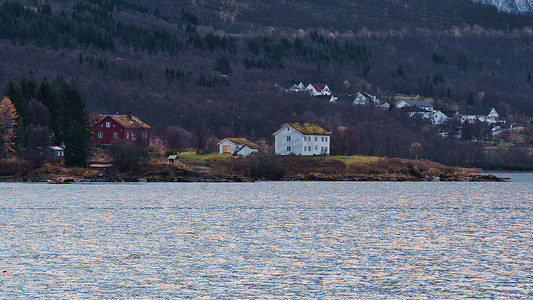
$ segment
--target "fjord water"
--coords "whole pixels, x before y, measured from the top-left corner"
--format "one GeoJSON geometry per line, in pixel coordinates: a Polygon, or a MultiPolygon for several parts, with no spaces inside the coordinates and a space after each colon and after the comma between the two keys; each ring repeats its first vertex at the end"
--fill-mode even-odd
{"type": "Polygon", "coordinates": [[[533,174],[512,174],[512,182],[483,183],[463,182],[300,182],[84,184],[59,185],[43,184],[0,183],[0,298],[198,298],[204,296],[215,298],[401,298],[412,297],[435,298],[533,298],[533,174]]]}

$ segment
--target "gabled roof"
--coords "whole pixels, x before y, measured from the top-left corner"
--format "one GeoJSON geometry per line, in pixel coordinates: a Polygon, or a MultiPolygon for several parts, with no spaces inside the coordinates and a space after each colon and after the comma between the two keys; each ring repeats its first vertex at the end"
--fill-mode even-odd
{"type": "Polygon", "coordinates": [[[369,99],[373,98],[377,98],[378,97],[374,95],[367,92],[359,92],[360,94],[366,98],[370,98],[369,99]]]}
{"type": "Polygon", "coordinates": [[[178,155],[170,155],[169,154],[168,159],[174,159],[178,158],[179,159],[178,155]]]}
{"type": "Polygon", "coordinates": [[[150,126],[145,123],[136,117],[132,115],[98,115],[93,125],[103,120],[104,118],[109,117],[121,125],[125,128],[134,129],[150,129],[150,126]]]}
{"type": "Polygon", "coordinates": [[[408,106],[413,107],[433,107],[433,105],[427,101],[425,100],[399,100],[398,103],[402,102],[402,101],[407,103],[408,106]]]}
{"type": "Polygon", "coordinates": [[[417,107],[406,107],[401,109],[404,110],[402,111],[413,113],[431,113],[431,111],[417,107]]]}
{"type": "Polygon", "coordinates": [[[257,144],[251,142],[245,138],[226,138],[222,140],[217,144],[219,144],[223,142],[225,140],[227,140],[231,142],[236,145],[245,145],[252,149],[257,149],[259,148],[257,144]]]}
{"type": "Polygon", "coordinates": [[[494,109],[492,108],[481,108],[477,107],[479,108],[470,108],[462,109],[458,111],[461,116],[471,115],[478,116],[488,116],[491,112],[494,109]]]}
{"type": "Polygon", "coordinates": [[[305,135],[331,135],[331,132],[329,132],[319,126],[314,124],[302,123],[286,123],[278,130],[272,135],[274,135],[287,126],[291,127],[297,131],[305,135]]]}
{"type": "Polygon", "coordinates": [[[316,83],[312,84],[314,83],[309,84],[316,90],[319,91],[321,91],[325,88],[326,84],[316,83]]]}
{"type": "Polygon", "coordinates": [[[338,102],[343,102],[352,104],[355,100],[357,97],[357,95],[351,94],[340,94],[335,101],[338,102]]]}

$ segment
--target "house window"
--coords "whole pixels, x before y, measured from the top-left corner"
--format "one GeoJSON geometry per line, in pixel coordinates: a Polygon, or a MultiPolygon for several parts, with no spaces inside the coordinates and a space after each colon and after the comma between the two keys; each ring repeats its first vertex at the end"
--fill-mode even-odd
{"type": "Polygon", "coordinates": [[[315,137],[315,141],[318,141],[318,137],[315,137]]]}
{"type": "Polygon", "coordinates": [[[118,137],[118,132],[114,132],[113,134],[113,138],[117,139],[118,137]]]}
{"type": "Polygon", "coordinates": [[[287,146],[287,152],[290,152],[291,151],[291,147],[289,146],[287,146]]]}
{"type": "Polygon", "coordinates": [[[318,150],[318,146],[316,144],[315,146],[315,150],[318,150]]]}
{"type": "Polygon", "coordinates": [[[321,142],[324,142],[324,137],[321,137],[321,142]]]}
{"type": "Polygon", "coordinates": [[[227,145],[223,145],[222,149],[222,153],[231,153],[231,146],[227,145]]]}
{"type": "Polygon", "coordinates": [[[133,133],[131,134],[131,138],[133,141],[136,140],[136,135],[137,134],[133,133]]]}
{"type": "Polygon", "coordinates": [[[129,132],[127,132],[126,137],[128,140],[129,138],[129,132]]]}
{"type": "Polygon", "coordinates": [[[291,137],[289,136],[287,136],[287,141],[291,141],[291,137]]]}
{"type": "Polygon", "coordinates": [[[106,128],[110,128],[111,126],[111,122],[107,121],[109,122],[106,122],[106,128]]]}
{"type": "Polygon", "coordinates": [[[321,152],[324,152],[324,147],[321,147],[321,152]]]}
{"type": "Polygon", "coordinates": [[[328,137],[325,137],[325,141],[328,142],[328,137]]]}
{"type": "Polygon", "coordinates": [[[98,138],[103,138],[103,132],[98,132],[98,138]]]}
{"type": "Polygon", "coordinates": [[[328,147],[326,147],[324,148],[326,153],[328,152],[328,147]]]}

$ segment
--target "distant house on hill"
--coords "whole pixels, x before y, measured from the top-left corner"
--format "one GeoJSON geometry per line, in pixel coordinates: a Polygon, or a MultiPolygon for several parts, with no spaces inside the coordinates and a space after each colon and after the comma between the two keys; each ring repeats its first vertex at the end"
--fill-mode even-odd
{"type": "Polygon", "coordinates": [[[354,102],[354,105],[371,105],[378,106],[380,102],[380,99],[375,95],[365,92],[359,92],[356,94],[356,98],[354,102]]]}
{"type": "Polygon", "coordinates": [[[330,102],[335,103],[348,103],[354,105],[354,106],[359,105],[368,105],[381,108],[385,110],[389,108],[389,103],[385,102],[381,102],[377,96],[366,93],[359,93],[355,94],[342,94],[338,96],[330,96],[330,102]]]}
{"type": "Polygon", "coordinates": [[[101,145],[108,145],[119,141],[123,141],[129,143],[138,143],[148,145],[149,141],[150,126],[145,123],[130,113],[123,115],[98,115],[91,128],[91,133],[94,143],[101,145]]]}
{"type": "Polygon", "coordinates": [[[419,116],[424,119],[430,120],[432,124],[437,125],[441,125],[445,123],[448,119],[448,118],[445,114],[438,110],[434,110],[430,111],[422,108],[416,107],[406,107],[401,110],[403,110],[407,113],[409,117],[419,116]]]}
{"type": "Polygon", "coordinates": [[[420,108],[429,111],[433,111],[433,105],[427,101],[425,100],[410,100],[404,99],[396,102],[395,105],[398,108],[407,108],[405,107],[414,108],[420,108]]]}
{"type": "Polygon", "coordinates": [[[219,153],[226,153],[230,154],[246,156],[253,153],[257,153],[259,148],[257,145],[244,138],[225,138],[218,143],[219,149],[219,153]]]}
{"type": "Polygon", "coordinates": [[[328,86],[327,84],[316,83],[314,84],[309,84],[305,89],[310,95],[315,96],[329,96],[331,95],[331,91],[328,86]]]}
{"type": "Polygon", "coordinates": [[[457,115],[461,117],[462,122],[469,121],[467,122],[473,123],[476,119],[482,122],[492,124],[496,123],[499,116],[498,112],[493,108],[465,108],[467,109],[462,109],[457,112],[457,115]]]}
{"type": "Polygon", "coordinates": [[[306,90],[304,84],[301,82],[298,83],[300,84],[294,84],[287,90],[290,92],[294,92],[298,93],[303,92],[306,90]]]}
{"type": "Polygon", "coordinates": [[[330,140],[331,132],[327,131],[319,126],[313,124],[301,123],[292,123],[290,124],[285,124],[273,134],[275,141],[275,155],[282,155],[294,154],[298,155],[330,155],[330,140]]]}

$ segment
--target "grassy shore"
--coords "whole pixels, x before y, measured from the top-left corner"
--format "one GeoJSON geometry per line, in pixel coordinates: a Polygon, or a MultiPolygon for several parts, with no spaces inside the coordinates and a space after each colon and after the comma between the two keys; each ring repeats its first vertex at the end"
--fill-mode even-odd
{"type": "Polygon", "coordinates": [[[194,152],[180,152],[180,164],[167,163],[164,154],[152,155],[148,163],[143,164],[137,169],[125,172],[86,168],[69,168],[59,165],[45,164],[36,170],[3,176],[2,181],[48,181],[52,182],[107,181],[111,182],[130,181],[169,182],[192,182],[197,181],[220,182],[232,182],[266,180],[319,180],[330,181],[334,180],[343,181],[447,181],[498,180],[493,176],[481,176],[472,174],[473,170],[455,167],[451,167],[430,161],[413,160],[393,158],[382,158],[370,156],[314,156],[308,157],[291,155],[287,156],[255,155],[244,157],[216,153],[199,155],[194,152]]]}

